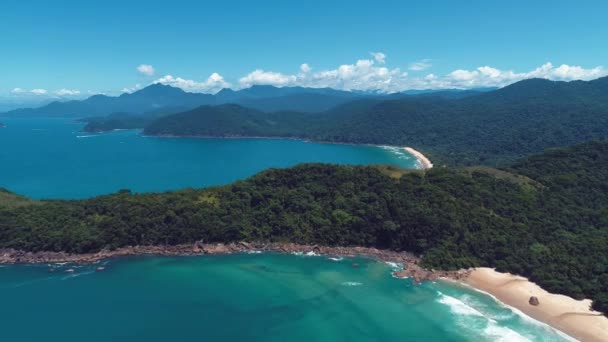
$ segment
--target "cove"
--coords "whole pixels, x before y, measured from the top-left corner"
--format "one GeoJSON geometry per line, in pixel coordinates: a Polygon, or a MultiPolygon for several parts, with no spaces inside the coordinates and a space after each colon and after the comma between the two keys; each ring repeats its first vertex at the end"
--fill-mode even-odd
{"type": "Polygon", "coordinates": [[[416,158],[400,149],[386,147],[314,143],[304,141],[280,139],[207,139],[143,137],[136,131],[120,131],[104,134],[87,134],[81,132],[83,125],[74,123],[69,119],[43,118],[2,119],[7,127],[0,130],[0,186],[19,194],[39,199],[78,199],[116,192],[122,189],[127,189],[137,192],[159,192],[190,187],[198,188],[227,184],[250,176],[269,168],[283,168],[302,163],[316,162],[359,165],[366,164],[389,164],[407,168],[416,168],[416,158]]]}

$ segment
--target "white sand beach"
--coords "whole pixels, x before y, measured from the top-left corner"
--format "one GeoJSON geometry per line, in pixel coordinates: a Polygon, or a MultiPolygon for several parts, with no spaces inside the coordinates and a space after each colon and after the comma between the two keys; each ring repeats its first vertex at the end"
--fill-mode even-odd
{"type": "Polygon", "coordinates": [[[434,166],[433,165],[432,163],[425,155],[418,151],[410,147],[404,147],[404,150],[409,153],[416,157],[420,165],[423,170],[430,169],[434,166]]]}
{"type": "Polygon", "coordinates": [[[582,341],[608,341],[608,318],[600,313],[590,309],[591,300],[576,300],[567,296],[549,293],[534,283],[523,277],[505,273],[501,273],[489,268],[478,268],[473,270],[469,276],[464,279],[464,283],[495,296],[500,301],[519,310],[529,316],[539,321],[546,323],[570,336],[582,341]],[[534,306],[529,303],[530,296],[538,297],[539,305],[534,306]]]}

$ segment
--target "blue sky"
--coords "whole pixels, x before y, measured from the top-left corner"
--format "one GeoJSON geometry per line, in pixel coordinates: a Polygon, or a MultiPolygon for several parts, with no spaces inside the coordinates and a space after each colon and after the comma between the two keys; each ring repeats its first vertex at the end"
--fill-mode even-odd
{"type": "Polygon", "coordinates": [[[606,20],[608,1],[350,1],[124,1],[22,1],[4,0],[0,3],[0,96],[42,97],[57,96],[84,96],[90,93],[117,93],[131,91],[154,82],[172,84],[191,91],[213,92],[224,86],[239,88],[255,84],[326,86],[345,89],[378,90],[389,92],[413,88],[432,88],[500,86],[525,78],[538,76],[556,79],[590,79],[605,75],[608,58],[608,26],[606,20]]]}

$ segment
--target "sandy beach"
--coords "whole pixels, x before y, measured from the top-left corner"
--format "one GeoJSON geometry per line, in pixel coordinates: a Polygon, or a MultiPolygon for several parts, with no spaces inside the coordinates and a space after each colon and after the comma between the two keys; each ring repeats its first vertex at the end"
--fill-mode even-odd
{"type": "Polygon", "coordinates": [[[433,165],[432,163],[425,155],[418,151],[410,147],[404,147],[404,150],[409,153],[416,157],[420,165],[423,170],[430,169],[434,166],[433,165]]]}
{"type": "Polygon", "coordinates": [[[506,273],[500,273],[490,268],[478,268],[473,270],[463,282],[466,284],[495,296],[500,301],[519,310],[532,318],[550,325],[572,337],[582,341],[608,341],[608,318],[598,312],[590,310],[591,300],[576,300],[568,296],[552,294],[544,290],[534,283],[530,282],[526,278],[506,273]],[[540,305],[534,306],[528,303],[531,296],[537,297],[540,305]]]}

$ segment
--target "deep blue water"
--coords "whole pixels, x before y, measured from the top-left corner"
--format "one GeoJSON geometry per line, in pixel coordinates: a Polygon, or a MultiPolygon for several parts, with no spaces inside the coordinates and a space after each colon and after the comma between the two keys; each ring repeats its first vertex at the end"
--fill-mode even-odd
{"type": "Polygon", "coordinates": [[[323,144],[292,140],[258,139],[180,139],[143,137],[136,131],[121,131],[98,135],[81,133],[82,125],[73,123],[68,119],[35,118],[31,119],[1,119],[8,127],[0,130],[0,186],[17,193],[39,199],[46,198],[82,198],[115,192],[121,189],[129,189],[136,192],[166,191],[189,187],[203,187],[226,184],[236,180],[246,178],[271,167],[287,167],[306,162],[322,162],[344,164],[392,164],[408,168],[415,168],[416,159],[399,149],[370,146],[323,144]]]}

